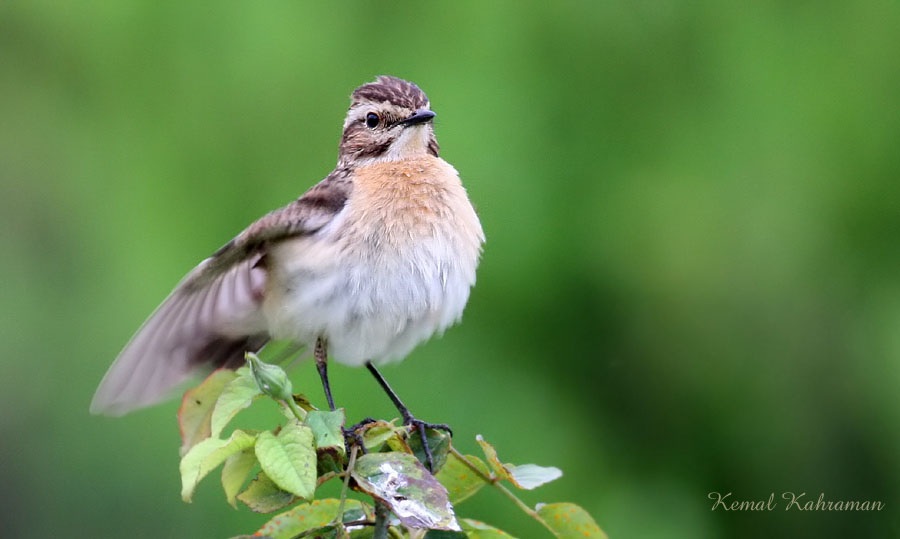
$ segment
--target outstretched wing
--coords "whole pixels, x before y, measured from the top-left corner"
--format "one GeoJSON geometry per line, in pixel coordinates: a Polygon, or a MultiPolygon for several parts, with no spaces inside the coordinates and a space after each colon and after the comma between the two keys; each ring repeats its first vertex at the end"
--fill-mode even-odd
{"type": "Polygon", "coordinates": [[[239,263],[209,282],[207,286],[193,290],[188,285],[210,265],[212,259],[205,260],[189,273],[137,332],[119,355],[103,379],[92,401],[91,412],[112,415],[121,415],[135,409],[154,404],[168,396],[169,392],[203,366],[239,366],[245,350],[258,350],[268,339],[259,309],[266,280],[265,269],[257,265],[260,255],[239,263]]]}
{"type": "Polygon", "coordinates": [[[266,255],[267,245],[293,237],[313,233],[329,222],[343,207],[350,190],[346,177],[333,174],[312,188],[302,197],[286,207],[267,214],[191,271],[141,327],[119,355],[101,382],[91,404],[91,413],[118,415],[159,402],[199,369],[224,367],[235,368],[243,364],[245,351],[258,351],[269,339],[267,324],[261,310],[267,282],[266,255]]]}

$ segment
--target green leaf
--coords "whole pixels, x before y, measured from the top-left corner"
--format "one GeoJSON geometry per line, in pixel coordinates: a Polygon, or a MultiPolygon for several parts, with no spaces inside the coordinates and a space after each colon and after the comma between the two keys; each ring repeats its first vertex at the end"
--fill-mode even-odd
{"type": "Polygon", "coordinates": [[[280,488],[308,501],[313,497],[316,485],[316,455],[312,431],[306,426],[295,421],[288,423],[276,436],[269,431],[261,432],[254,448],[262,469],[280,488]]]}
{"type": "Polygon", "coordinates": [[[553,504],[542,504],[537,507],[536,511],[557,538],[564,539],[576,538],[597,539],[607,539],[607,535],[601,530],[590,515],[584,509],[577,505],[569,503],[555,503],[553,504]]]}
{"type": "MultiPolygon", "coordinates": [[[[340,506],[340,501],[336,499],[326,499],[301,504],[274,517],[256,532],[256,535],[268,536],[274,539],[290,539],[310,530],[324,527],[336,521],[337,512],[340,506]]],[[[365,511],[365,505],[358,500],[349,499],[345,500],[345,512],[352,510],[365,511]]]]}
{"type": "MultiPolygon", "coordinates": [[[[434,470],[439,470],[443,467],[449,452],[451,439],[450,435],[443,431],[435,429],[426,429],[425,431],[427,440],[432,453],[434,470]]],[[[418,433],[418,429],[413,429],[413,433],[408,439],[408,444],[410,448],[422,464],[426,462],[426,457],[421,438],[418,433]]]]}
{"type": "Polygon", "coordinates": [[[514,539],[512,536],[503,531],[479,521],[471,519],[462,519],[461,524],[463,529],[467,534],[467,539],[514,539]]]}
{"type": "Polygon", "coordinates": [[[311,539],[349,539],[350,537],[348,532],[342,524],[335,524],[306,531],[298,536],[296,536],[296,539],[302,539],[306,538],[311,539]]]}
{"type": "Polygon", "coordinates": [[[481,435],[476,435],[476,442],[480,445],[491,468],[498,477],[505,480],[510,480],[511,478],[509,472],[499,459],[496,451],[491,444],[485,441],[481,435]]]}
{"type": "Polygon", "coordinates": [[[544,467],[532,464],[519,465],[505,464],[500,461],[496,451],[493,446],[484,440],[482,436],[478,435],[476,440],[482,448],[489,464],[494,472],[500,479],[507,480],[520,489],[530,490],[561,477],[562,471],[554,467],[544,467]]]}
{"type": "MultiPolygon", "coordinates": [[[[451,452],[448,456],[444,465],[435,476],[447,490],[450,502],[455,505],[470,497],[487,484],[484,479],[480,477],[451,452]]],[[[477,467],[485,476],[490,476],[490,471],[487,465],[477,457],[466,455],[467,460],[477,467]]]]}
{"type": "Polygon", "coordinates": [[[351,473],[360,490],[384,502],[404,525],[413,528],[460,530],[449,502],[446,489],[437,481],[413,455],[395,452],[366,454],[357,459],[356,464],[351,473]]]}
{"type": "Polygon", "coordinates": [[[519,488],[530,490],[557,479],[562,476],[562,471],[554,467],[544,467],[532,464],[519,465],[517,466],[508,464],[506,465],[510,472],[512,482],[519,488]]]}
{"type": "Polygon", "coordinates": [[[385,445],[388,451],[398,452],[413,455],[413,450],[409,447],[406,436],[406,428],[404,428],[401,435],[393,436],[388,438],[385,445]]]}
{"type": "Polygon", "coordinates": [[[237,377],[227,384],[216,402],[211,419],[211,436],[219,436],[229,421],[241,410],[248,407],[261,392],[250,372],[249,368],[245,366],[236,371],[237,377]]]}
{"type": "Polygon", "coordinates": [[[314,436],[316,448],[320,449],[329,447],[338,448],[342,453],[345,452],[343,432],[342,429],[345,419],[343,410],[338,410],[334,411],[312,411],[308,413],[304,423],[312,430],[314,436]]]}
{"type": "Polygon", "coordinates": [[[201,384],[185,392],[178,413],[178,419],[182,442],[180,455],[184,456],[194,445],[212,436],[211,427],[211,417],[215,405],[225,386],[237,377],[236,373],[229,369],[218,369],[210,374],[201,384]]]}
{"type": "Polygon", "coordinates": [[[294,495],[281,489],[264,473],[260,472],[248,486],[245,490],[236,497],[253,511],[259,513],[270,513],[283,508],[293,502],[296,498],[294,495]]]}
{"type": "Polygon", "coordinates": [[[343,410],[335,411],[310,411],[303,422],[312,429],[315,439],[317,454],[317,471],[320,476],[330,472],[338,473],[342,471],[346,453],[343,434],[344,414],[343,410]]]}
{"type": "Polygon", "coordinates": [[[255,435],[236,429],[229,438],[225,440],[211,438],[203,441],[194,446],[181,460],[180,469],[182,480],[182,497],[185,502],[190,502],[194,491],[199,481],[228,458],[252,446],[257,439],[255,435]]]}
{"type": "Polygon", "coordinates": [[[327,449],[317,451],[317,472],[320,482],[326,474],[339,474],[343,473],[347,461],[346,456],[341,454],[334,448],[325,448],[327,449]]]}
{"type": "Polygon", "coordinates": [[[236,498],[252,469],[258,462],[253,450],[248,449],[231,456],[225,461],[222,471],[222,484],[229,504],[236,508],[236,498]]]}
{"type": "Polygon", "coordinates": [[[429,530],[425,535],[423,539],[467,539],[469,536],[465,533],[461,531],[433,530],[429,530]]]}
{"type": "Polygon", "coordinates": [[[382,420],[378,420],[363,426],[357,431],[362,430],[362,435],[365,447],[368,452],[380,452],[384,445],[391,439],[402,439],[406,431],[406,427],[396,425],[382,420]]]}

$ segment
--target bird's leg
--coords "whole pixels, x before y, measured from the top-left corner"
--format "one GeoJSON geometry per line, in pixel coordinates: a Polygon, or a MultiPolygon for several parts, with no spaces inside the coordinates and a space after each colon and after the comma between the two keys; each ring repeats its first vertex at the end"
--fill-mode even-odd
{"type": "Polygon", "coordinates": [[[426,436],[426,429],[436,429],[445,431],[452,436],[452,431],[448,425],[428,423],[415,418],[393,390],[382,375],[371,362],[367,362],[366,366],[393,403],[401,415],[404,424],[414,427],[420,435],[423,449],[426,459],[426,466],[430,472],[434,472],[433,465],[434,465],[432,452],[426,436]]]}
{"type": "MultiPolygon", "coordinates": [[[[327,345],[325,340],[321,337],[317,339],[314,350],[314,356],[316,365],[323,387],[328,405],[331,411],[335,411],[336,409],[331,391],[327,373],[327,345]]],[[[362,453],[366,453],[366,449],[362,437],[357,431],[360,427],[374,422],[376,420],[367,418],[359,423],[348,428],[342,427],[346,445],[348,449],[352,445],[356,445],[361,449],[362,453]]]]}
{"type": "Polygon", "coordinates": [[[327,373],[327,346],[325,341],[321,337],[317,339],[314,350],[314,356],[316,365],[323,387],[327,402],[331,411],[335,411],[336,409],[332,395],[327,373]]]}

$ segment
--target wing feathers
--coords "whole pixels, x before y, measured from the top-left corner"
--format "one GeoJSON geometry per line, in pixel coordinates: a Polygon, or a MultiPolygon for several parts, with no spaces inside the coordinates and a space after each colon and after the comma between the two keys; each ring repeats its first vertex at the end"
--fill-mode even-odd
{"type": "Polygon", "coordinates": [[[92,413],[120,415],[141,407],[153,404],[169,396],[169,392],[192,375],[194,371],[204,366],[241,365],[245,349],[257,351],[268,339],[260,307],[265,277],[254,266],[259,256],[241,262],[200,289],[187,290],[185,286],[209,261],[205,261],[192,271],[142,326],[112,365],[98,388],[91,406],[92,413]]]}
{"type": "Polygon", "coordinates": [[[339,168],[291,204],[262,217],[190,272],[136,333],[107,372],[94,397],[91,407],[93,413],[119,415],[163,400],[175,388],[203,366],[240,366],[245,350],[259,350],[268,339],[267,327],[261,309],[267,278],[265,259],[267,247],[273,243],[304,234],[313,234],[328,223],[343,209],[351,189],[350,168],[339,168]]]}

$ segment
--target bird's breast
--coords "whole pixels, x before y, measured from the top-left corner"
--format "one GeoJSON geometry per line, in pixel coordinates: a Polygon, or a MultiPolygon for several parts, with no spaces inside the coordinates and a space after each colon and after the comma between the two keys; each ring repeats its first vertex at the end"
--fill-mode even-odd
{"type": "Polygon", "coordinates": [[[266,300],[266,311],[276,338],[291,338],[309,344],[321,335],[327,339],[335,360],[351,364],[398,359],[406,355],[415,345],[458,320],[468,298],[483,241],[482,228],[455,170],[442,159],[428,158],[371,165],[357,171],[348,203],[335,219],[315,235],[285,242],[272,251],[269,263],[272,276],[266,300]]]}
{"type": "Polygon", "coordinates": [[[382,249],[399,250],[414,248],[420,241],[442,235],[454,235],[447,240],[472,240],[481,235],[480,225],[454,168],[441,159],[428,156],[418,159],[374,164],[358,169],[347,208],[346,231],[358,240],[353,244],[366,249],[369,242],[377,242],[382,249]]]}

